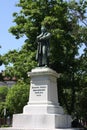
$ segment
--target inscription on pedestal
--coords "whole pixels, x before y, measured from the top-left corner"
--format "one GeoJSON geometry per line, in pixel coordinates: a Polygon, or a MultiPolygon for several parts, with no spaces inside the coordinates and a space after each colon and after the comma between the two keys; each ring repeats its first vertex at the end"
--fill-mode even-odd
{"type": "Polygon", "coordinates": [[[32,86],[32,90],[36,96],[42,96],[46,90],[46,86],[32,86]]]}

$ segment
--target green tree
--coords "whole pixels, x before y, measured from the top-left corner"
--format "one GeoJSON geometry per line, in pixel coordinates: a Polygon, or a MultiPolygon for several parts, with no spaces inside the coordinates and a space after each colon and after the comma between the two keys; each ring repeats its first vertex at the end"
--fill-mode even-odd
{"type": "Polygon", "coordinates": [[[21,13],[15,13],[13,14],[14,18],[14,22],[16,23],[16,26],[11,27],[9,31],[18,38],[22,37],[24,34],[26,37],[25,43],[24,45],[21,50],[22,51],[17,52],[12,51],[5,55],[5,60],[8,64],[9,62],[13,63],[13,65],[12,69],[8,68],[8,70],[7,70],[9,74],[12,72],[17,73],[15,74],[22,78],[22,74],[26,79],[26,72],[36,65],[35,60],[35,53],[36,47],[35,40],[38,33],[40,33],[40,29],[42,24],[44,24],[51,33],[52,35],[51,39],[50,59],[50,66],[58,72],[63,72],[65,68],[64,66],[65,66],[69,63],[72,58],[72,61],[74,57],[77,53],[78,55],[78,46],[77,48],[78,43],[75,43],[75,40],[72,34],[73,29],[72,28],[71,24],[76,24],[76,21],[70,22],[67,17],[67,3],[59,0],[59,1],[53,0],[55,1],[46,1],[48,0],[42,1],[44,0],[38,1],[26,1],[20,0],[19,4],[16,5],[22,8],[20,12],[21,13]]]}
{"type": "Polygon", "coordinates": [[[22,49],[23,50],[21,50],[17,52],[16,50],[10,51],[9,51],[7,55],[6,53],[3,57],[3,60],[6,67],[5,73],[7,77],[8,76],[13,77],[14,76],[18,78],[19,79],[24,79],[26,81],[28,77],[27,74],[27,72],[31,70],[31,68],[35,66],[35,64],[36,64],[34,60],[35,55],[35,51],[33,54],[31,51],[30,49],[30,51],[26,50],[25,44],[22,49]],[[11,66],[9,64],[10,62],[11,66]]]}
{"type": "Polygon", "coordinates": [[[8,87],[4,86],[1,86],[0,89],[0,117],[3,117],[4,115],[5,102],[8,91],[8,87]]]}
{"type": "Polygon", "coordinates": [[[84,88],[80,95],[78,96],[80,96],[79,101],[80,112],[79,110],[80,113],[79,114],[81,118],[87,120],[87,102],[86,104],[87,100],[87,87],[85,88],[84,88]]]}
{"type": "Polygon", "coordinates": [[[85,119],[86,121],[87,117],[87,109],[85,108],[87,108],[86,104],[87,106],[86,100],[87,102],[87,95],[86,97],[87,93],[87,68],[86,70],[87,66],[86,68],[87,64],[87,48],[86,50],[85,48],[84,53],[80,58],[80,62],[81,61],[79,65],[80,65],[80,70],[79,68],[78,76],[80,80],[79,81],[79,92],[77,93],[77,97],[75,109],[78,110],[76,112],[78,116],[82,119],[85,119]]]}
{"type": "Polygon", "coordinates": [[[32,68],[36,66],[35,57],[36,50],[36,46],[37,46],[35,42],[36,37],[40,32],[41,25],[45,25],[46,27],[51,33],[52,34],[50,44],[50,67],[57,71],[59,73],[61,73],[61,77],[58,81],[59,87],[59,95],[60,103],[65,107],[68,112],[68,113],[72,114],[75,110],[75,105],[77,97],[76,97],[78,92],[79,94],[80,90],[80,88],[79,90],[81,84],[79,83],[81,80],[79,74],[81,69],[83,73],[83,69],[78,65],[81,65],[81,59],[75,57],[79,55],[78,51],[79,49],[82,45],[82,43],[87,44],[87,35],[86,31],[87,29],[85,19],[86,21],[86,8],[87,2],[84,0],[77,2],[73,1],[69,2],[66,2],[62,0],[35,0],[37,1],[31,0],[20,0],[17,6],[21,8],[19,13],[14,13],[13,15],[16,25],[10,28],[9,31],[18,39],[24,36],[26,37],[26,39],[20,51],[11,51],[3,57],[5,64],[11,63],[14,65],[11,67],[7,66],[7,70],[6,70],[8,74],[17,76],[20,78],[24,78],[25,81],[27,78],[27,72],[31,70],[32,68]]]}
{"type": "Polygon", "coordinates": [[[9,91],[6,98],[6,106],[9,113],[11,115],[14,113],[21,113],[23,109],[23,106],[27,104],[28,99],[29,95],[29,85],[28,85],[22,81],[20,80],[17,84],[13,85],[13,86],[9,91]]]}

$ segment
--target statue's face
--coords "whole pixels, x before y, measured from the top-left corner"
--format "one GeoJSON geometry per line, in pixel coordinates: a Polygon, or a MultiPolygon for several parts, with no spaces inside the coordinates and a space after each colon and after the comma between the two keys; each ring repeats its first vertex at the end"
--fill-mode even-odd
{"type": "Polygon", "coordinates": [[[43,25],[41,28],[41,32],[46,32],[46,29],[43,25]]]}

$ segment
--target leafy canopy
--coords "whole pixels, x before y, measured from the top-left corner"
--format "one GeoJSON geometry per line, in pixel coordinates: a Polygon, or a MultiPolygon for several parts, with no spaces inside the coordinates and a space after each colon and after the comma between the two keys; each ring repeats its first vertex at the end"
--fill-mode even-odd
{"type": "Polygon", "coordinates": [[[86,70],[87,60],[87,29],[86,21],[87,19],[86,13],[87,5],[87,1],[85,0],[81,0],[77,3],[75,0],[68,2],[66,2],[62,0],[20,0],[17,6],[20,7],[20,12],[18,13],[15,12],[13,15],[14,19],[13,21],[14,21],[16,25],[10,28],[9,31],[18,39],[24,36],[26,37],[26,41],[25,39],[24,44],[21,49],[22,50],[16,51],[16,50],[8,52],[9,53],[3,56],[4,62],[7,66],[6,73],[11,76],[14,75],[25,80],[27,83],[27,72],[29,71],[36,66],[35,55],[37,46],[35,41],[37,35],[41,33],[40,32],[41,25],[44,25],[51,32],[50,51],[50,67],[57,71],[59,73],[61,73],[61,77],[58,79],[59,89],[59,99],[61,104],[65,107],[69,114],[71,114],[75,112],[76,106],[76,102],[78,102],[78,98],[77,98],[81,91],[82,90],[83,92],[83,86],[86,87],[87,77],[86,73],[87,69],[86,70]],[[82,56],[77,58],[79,49],[83,44],[86,46],[84,50],[84,54],[82,56]],[[11,67],[8,66],[9,63],[12,63],[13,66],[11,67]]]}
{"type": "Polygon", "coordinates": [[[7,95],[6,100],[6,106],[10,114],[17,113],[21,113],[23,109],[24,105],[26,105],[28,100],[29,94],[29,85],[28,85],[21,80],[11,88],[7,95]]]}

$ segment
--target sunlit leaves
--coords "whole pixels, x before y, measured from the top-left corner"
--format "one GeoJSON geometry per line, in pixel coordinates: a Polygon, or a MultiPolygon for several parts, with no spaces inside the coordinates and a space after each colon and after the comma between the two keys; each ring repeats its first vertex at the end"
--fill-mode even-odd
{"type": "Polygon", "coordinates": [[[77,2],[75,1],[65,2],[62,0],[20,0],[17,6],[21,8],[19,13],[15,13],[13,14],[14,18],[15,26],[11,27],[9,31],[18,39],[24,35],[26,36],[26,39],[20,51],[11,51],[3,57],[5,65],[12,63],[13,67],[7,66],[6,73],[8,73],[8,75],[14,75],[19,78],[21,79],[21,78],[27,81],[27,72],[29,71],[36,66],[35,56],[37,43],[36,42],[36,36],[40,33],[40,29],[42,25],[46,26],[47,30],[51,33],[50,48],[50,67],[57,71],[57,72],[62,74],[62,75],[59,80],[59,87],[61,92],[59,93],[59,97],[63,97],[64,98],[60,98],[60,104],[62,101],[62,104],[66,107],[67,111],[71,114],[76,111],[75,110],[75,104],[77,99],[77,95],[80,93],[80,89],[85,86],[87,78],[86,77],[87,56],[87,53],[86,48],[84,52],[84,53],[85,54],[78,58],[75,57],[79,54],[78,52],[83,43],[87,46],[87,28],[86,19],[87,21],[86,12],[87,2],[82,0],[77,2]],[[69,100],[68,102],[66,101],[69,100]]]}
{"type": "Polygon", "coordinates": [[[10,114],[17,113],[18,113],[22,112],[23,108],[23,106],[27,104],[29,93],[29,85],[28,85],[22,81],[20,79],[19,83],[18,83],[11,88],[8,93],[6,99],[6,103],[7,109],[8,109],[10,114]]]}

